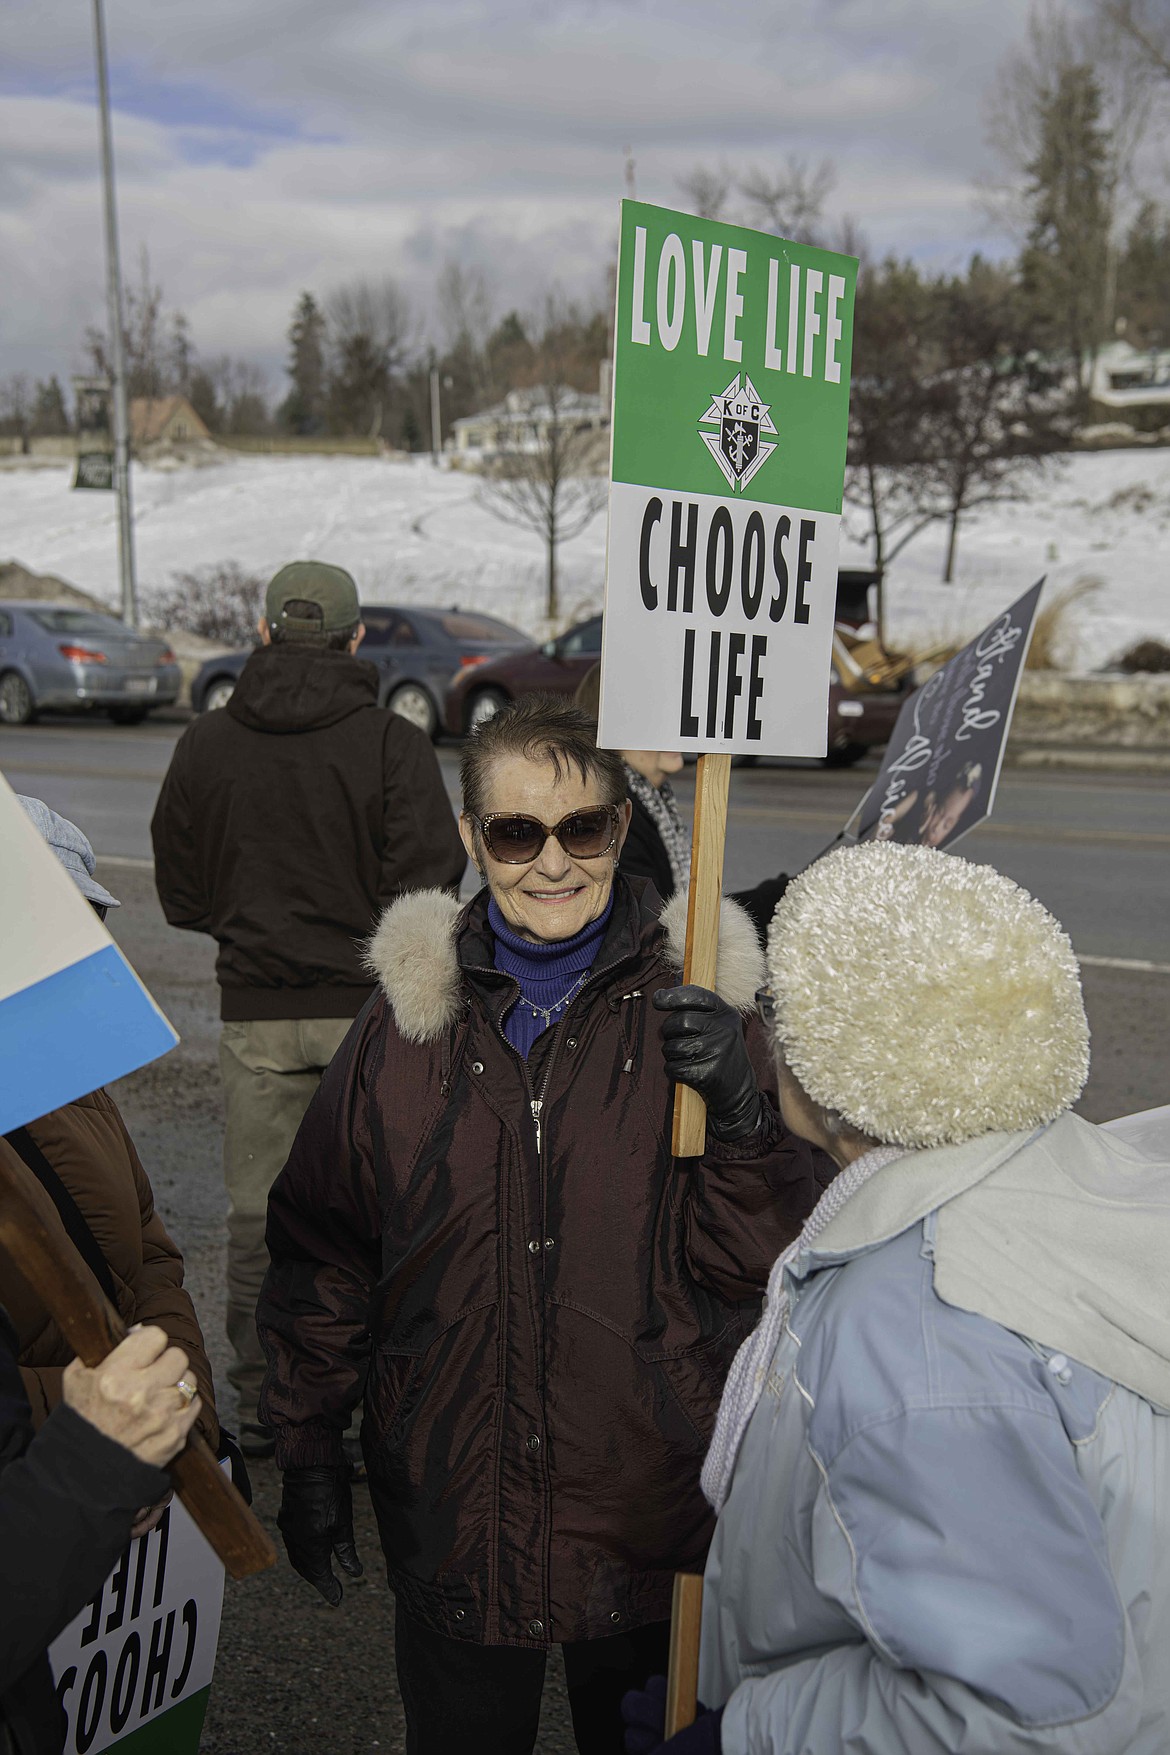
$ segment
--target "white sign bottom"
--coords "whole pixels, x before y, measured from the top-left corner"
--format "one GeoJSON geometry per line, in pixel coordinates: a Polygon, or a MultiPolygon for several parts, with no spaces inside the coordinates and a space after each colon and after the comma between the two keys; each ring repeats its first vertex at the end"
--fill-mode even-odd
{"type": "Polygon", "coordinates": [[[825,755],[840,516],[743,499],[680,493],[615,482],[611,488],[599,735],[602,747],[806,756],[825,755]]]}
{"type": "MultiPolygon", "coordinates": [[[[176,1497],[153,1532],[130,1543],[98,1595],[53,1642],[48,1653],[68,1723],[65,1755],[100,1755],[209,1687],[215,1663],[224,1586],[224,1567],[176,1497]]],[[[171,1735],[163,1746],[173,1755],[187,1748],[171,1735]]],[[[190,1747],[198,1744],[198,1727],[190,1747]]]]}

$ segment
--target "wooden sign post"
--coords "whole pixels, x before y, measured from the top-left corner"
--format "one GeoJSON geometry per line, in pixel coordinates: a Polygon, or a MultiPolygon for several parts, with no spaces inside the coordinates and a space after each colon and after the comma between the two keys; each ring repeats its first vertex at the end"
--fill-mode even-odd
{"type": "MultiPolygon", "coordinates": [[[[82,1363],[95,1368],[125,1338],[127,1330],[119,1314],[81,1266],[73,1249],[62,1250],[23,1191],[23,1167],[7,1144],[0,1141],[0,1245],[15,1271],[33,1288],[82,1363]]],[[[185,1449],[167,1466],[179,1497],[232,1578],[244,1579],[275,1564],[276,1552],[264,1528],[222,1472],[205,1440],[192,1428],[185,1449]]]]}
{"type": "Polygon", "coordinates": [[[667,1739],[694,1723],[697,1713],[697,1698],[701,1632],[703,1578],[701,1574],[676,1573],[673,1587],[672,1614],[664,1730],[667,1739]]]}
{"type": "MultiPolygon", "coordinates": [[[[730,760],[736,754],[821,757],[825,755],[848,413],[855,259],[762,233],[628,200],[622,204],[614,340],[611,472],[598,743],[607,749],[676,752],[699,757],[684,980],[714,987],[730,760]]],[[[675,1109],[674,1152],[685,1157],[703,1152],[704,1105],[681,1088],[675,1109]]]]}
{"type": "MultiPolygon", "coordinates": [[[[710,753],[698,757],[683,981],[713,989],[716,977],[719,923],[731,762],[730,755],[710,753]]],[[[701,1156],[705,1150],[706,1110],[702,1099],[692,1087],[681,1083],[675,1087],[672,1151],[676,1157],[701,1156]]]]}

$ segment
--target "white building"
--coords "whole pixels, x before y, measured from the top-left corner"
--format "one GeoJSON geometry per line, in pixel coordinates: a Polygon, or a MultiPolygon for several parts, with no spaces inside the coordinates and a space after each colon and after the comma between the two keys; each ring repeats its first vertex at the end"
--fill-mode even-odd
{"type": "Polygon", "coordinates": [[[509,391],[500,404],[453,422],[453,449],[458,453],[489,457],[502,451],[535,450],[544,442],[553,423],[574,433],[601,432],[609,427],[609,407],[599,395],[559,387],[553,392],[547,385],[509,391]]]}
{"type": "Polygon", "coordinates": [[[1102,410],[1116,410],[1119,415],[1145,407],[1165,408],[1170,420],[1170,349],[1137,349],[1124,340],[1117,340],[1100,348],[1095,361],[1090,386],[1090,396],[1102,410]]]}

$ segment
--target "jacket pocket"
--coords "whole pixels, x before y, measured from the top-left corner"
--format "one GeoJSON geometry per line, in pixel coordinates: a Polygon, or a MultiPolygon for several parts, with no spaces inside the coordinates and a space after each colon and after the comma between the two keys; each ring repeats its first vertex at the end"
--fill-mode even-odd
{"type": "Polygon", "coordinates": [[[666,1352],[642,1352],[643,1360],[655,1369],[687,1423],[704,1447],[709,1443],[730,1365],[742,1337],[739,1323],[731,1322],[715,1336],[686,1349],[666,1352]]]}
{"type": "Polygon", "coordinates": [[[371,1420],[381,1443],[392,1443],[407,1405],[410,1391],[420,1371],[423,1357],[417,1353],[393,1352],[380,1349],[374,1355],[367,1381],[365,1396],[366,1416],[371,1420]]]}

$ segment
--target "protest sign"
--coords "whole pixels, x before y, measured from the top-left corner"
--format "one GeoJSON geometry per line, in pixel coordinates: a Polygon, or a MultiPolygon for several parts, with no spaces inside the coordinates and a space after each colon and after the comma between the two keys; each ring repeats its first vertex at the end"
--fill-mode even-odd
{"type": "MultiPolygon", "coordinates": [[[[699,756],[683,981],[714,986],[730,756],[737,754],[823,755],[826,749],[829,676],[847,426],[856,260],[760,233],[626,200],[622,203],[615,323],[611,477],[598,741],[603,747],[694,752],[699,756]]],[[[690,1086],[677,1087],[673,1151],[688,1157],[704,1150],[705,1111],[690,1086]]]]}
{"type": "Polygon", "coordinates": [[[824,754],[846,438],[856,262],[850,257],[627,200],[622,205],[615,334],[612,460],[599,734],[603,747],[815,756],[824,754]]]}
{"type": "Polygon", "coordinates": [[[0,1133],[6,1132],[149,1062],[173,1047],[178,1038],[96,915],[35,828],[6,781],[0,780],[0,916],[6,924],[0,955],[0,1060],[6,1075],[0,1085],[0,1133]]]}
{"type": "Polygon", "coordinates": [[[223,1598],[224,1568],[179,1501],[174,1500],[154,1531],[131,1542],[100,1591],[50,1646],[49,1657],[68,1727],[64,1755],[100,1755],[107,1749],[126,1755],[197,1755],[214,1666],[223,1598]]]}
{"type": "Polygon", "coordinates": [[[878,839],[948,848],[991,813],[1016,700],[1043,583],[1043,578],[940,669],[904,703],[875,782],[855,815],[857,840],[878,839]]]}

